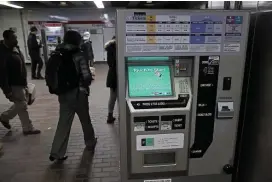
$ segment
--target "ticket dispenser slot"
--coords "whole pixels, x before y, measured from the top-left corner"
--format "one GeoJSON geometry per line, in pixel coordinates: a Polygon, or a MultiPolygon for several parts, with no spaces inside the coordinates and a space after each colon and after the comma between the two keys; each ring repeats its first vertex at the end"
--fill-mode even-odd
{"type": "Polygon", "coordinates": [[[232,118],[234,117],[234,113],[233,102],[220,102],[218,103],[217,118],[222,119],[232,118]]]}

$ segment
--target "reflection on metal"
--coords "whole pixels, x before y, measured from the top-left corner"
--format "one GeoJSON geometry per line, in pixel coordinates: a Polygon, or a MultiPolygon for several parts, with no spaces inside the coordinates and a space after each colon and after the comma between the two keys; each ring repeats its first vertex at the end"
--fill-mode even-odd
{"type": "Polygon", "coordinates": [[[272,10],[272,2],[270,1],[243,1],[242,4],[242,9],[249,10],[263,11],[266,10],[272,10]]]}
{"type": "Polygon", "coordinates": [[[230,8],[230,1],[224,1],[224,8],[225,10],[229,10],[230,8]]]}
{"type": "MultiPolygon", "coordinates": [[[[231,9],[235,9],[235,1],[208,1],[207,8],[205,9],[228,9],[226,10],[231,9]]],[[[202,9],[204,8],[199,8],[202,9]]]]}
{"type": "Polygon", "coordinates": [[[241,153],[238,154],[238,178],[234,181],[243,182],[270,182],[272,178],[271,169],[272,139],[272,124],[271,120],[272,116],[271,108],[272,102],[272,63],[271,61],[272,57],[271,50],[272,34],[270,33],[272,30],[272,12],[264,9],[269,9],[271,1],[264,6],[265,2],[259,5],[260,11],[251,15],[251,20],[248,44],[246,67],[242,100],[244,107],[241,107],[240,120],[240,128],[239,132],[240,143],[238,143],[237,148],[241,148],[241,153]]]}
{"type": "MultiPolygon", "coordinates": [[[[270,1],[208,1],[208,8],[206,9],[236,9],[253,10],[260,10],[258,11],[272,10],[272,2],[270,1]],[[226,8],[226,4],[229,2],[230,4],[230,8],[226,8]]],[[[199,9],[203,9],[205,8],[201,8],[199,9]]]]}

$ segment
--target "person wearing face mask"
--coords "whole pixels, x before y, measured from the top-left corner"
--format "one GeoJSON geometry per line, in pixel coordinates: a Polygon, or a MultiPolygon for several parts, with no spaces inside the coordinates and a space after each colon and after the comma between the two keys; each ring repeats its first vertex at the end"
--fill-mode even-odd
{"type": "Polygon", "coordinates": [[[26,135],[39,134],[41,131],[34,128],[31,121],[29,117],[27,101],[29,95],[27,87],[28,83],[27,82],[27,72],[24,57],[21,52],[18,46],[17,36],[14,31],[10,30],[6,30],[3,34],[4,41],[0,45],[0,84],[1,88],[7,99],[11,102],[13,102],[13,104],[7,111],[3,112],[0,116],[0,123],[2,123],[5,128],[10,129],[12,128],[9,122],[12,119],[17,115],[18,115],[22,125],[23,130],[23,134],[26,135]]]}
{"type": "Polygon", "coordinates": [[[34,26],[35,27],[31,27],[29,36],[28,37],[28,42],[27,40],[29,54],[31,59],[31,63],[32,79],[43,79],[45,78],[41,75],[41,71],[43,67],[43,61],[40,55],[40,49],[42,46],[38,41],[36,36],[38,31],[38,29],[34,26]],[[36,73],[36,69],[39,69],[37,71],[36,73]],[[38,68],[37,67],[38,65],[38,68]]]}

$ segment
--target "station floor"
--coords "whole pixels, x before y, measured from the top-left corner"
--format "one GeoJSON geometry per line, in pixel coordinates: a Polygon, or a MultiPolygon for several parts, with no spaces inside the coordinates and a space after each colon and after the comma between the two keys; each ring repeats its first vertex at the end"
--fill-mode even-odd
{"type": "MultiPolygon", "coordinates": [[[[56,128],[58,120],[58,104],[57,97],[49,93],[44,81],[39,80],[35,81],[30,80],[28,81],[37,85],[37,98],[35,102],[29,109],[30,116],[33,121],[34,126],[42,131],[41,135],[29,136],[22,135],[21,125],[18,117],[11,121],[13,127],[10,133],[0,124],[0,140],[3,144],[3,152],[0,157],[0,182],[116,182],[120,181],[119,166],[119,141],[118,132],[119,134],[118,122],[113,125],[106,124],[107,110],[107,105],[109,90],[105,87],[105,83],[107,72],[107,66],[99,63],[96,67],[96,78],[91,87],[91,95],[89,99],[90,103],[90,111],[95,130],[98,137],[98,141],[95,153],[93,155],[84,149],[85,148],[82,130],[78,117],[75,117],[71,132],[67,154],[69,158],[62,164],[54,164],[48,160],[50,150],[53,138],[56,128]]],[[[2,112],[11,105],[5,98],[1,91],[0,96],[0,112],[2,112]]]]}

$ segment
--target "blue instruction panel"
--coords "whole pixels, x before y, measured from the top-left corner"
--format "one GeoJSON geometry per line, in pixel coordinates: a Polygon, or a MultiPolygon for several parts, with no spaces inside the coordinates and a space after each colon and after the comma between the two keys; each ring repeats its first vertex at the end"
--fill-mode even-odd
{"type": "Polygon", "coordinates": [[[126,53],[141,52],[183,52],[220,52],[224,50],[224,52],[239,52],[241,49],[236,47],[240,45],[243,21],[243,16],[228,16],[208,14],[200,15],[150,15],[144,12],[134,12],[134,13],[126,17],[126,53]]]}

